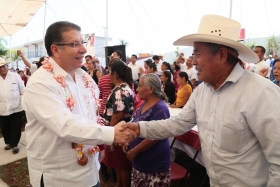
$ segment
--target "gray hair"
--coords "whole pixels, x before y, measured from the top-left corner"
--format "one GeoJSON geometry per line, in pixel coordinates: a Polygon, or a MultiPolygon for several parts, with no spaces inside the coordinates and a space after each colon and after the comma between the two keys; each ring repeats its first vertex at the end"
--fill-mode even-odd
{"type": "Polygon", "coordinates": [[[153,95],[154,93],[154,95],[162,100],[166,101],[167,103],[167,98],[165,93],[163,91],[162,93],[161,87],[162,85],[160,80],[158,76],[154,74],[148,73],[150,74],[146,74],[142,76],[141,75],[141,79],[143,79],[143,81],[146,87],[153,87],[154,89],[153,95]]]}

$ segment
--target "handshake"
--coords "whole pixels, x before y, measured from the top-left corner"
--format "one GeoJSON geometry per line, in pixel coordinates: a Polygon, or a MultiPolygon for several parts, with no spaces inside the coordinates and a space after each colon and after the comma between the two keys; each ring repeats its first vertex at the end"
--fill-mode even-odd
{"type": "Polygon", "coordinates": [[[135,139],[140,133],[140,128],[138,123],[136,122],[131,122],[127,123],[123,121],[121,121],[116,125],[114,126],[115,132],[114,141],[113,143],[121,146],[128,147],[129,143],[135,139]]]}

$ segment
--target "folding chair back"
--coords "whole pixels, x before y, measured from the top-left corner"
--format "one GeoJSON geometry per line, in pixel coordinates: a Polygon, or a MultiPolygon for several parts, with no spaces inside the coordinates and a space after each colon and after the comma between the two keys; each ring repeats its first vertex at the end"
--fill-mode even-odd
{"type": "Polygon", "coordinates": [[[182,185],[184,181],[185,180],[190,177],[190,172],[188,171],[191,170],[194,164],[196,158],[198,154],[201,149],[201,146],[199,137],[198,132],[194,131],[195,130],[190,130],[182,135],[174,137],[174,139],[171,144],[170,149],[172,148],[176,140],[178,140],[185,144],[186,144],[192,147],[197,151],[192,159],[192,161],[189,170],[188,170],[178,164],[174,162],[171,162],[171,181],[175,181],[182,180],[182,185]]]}

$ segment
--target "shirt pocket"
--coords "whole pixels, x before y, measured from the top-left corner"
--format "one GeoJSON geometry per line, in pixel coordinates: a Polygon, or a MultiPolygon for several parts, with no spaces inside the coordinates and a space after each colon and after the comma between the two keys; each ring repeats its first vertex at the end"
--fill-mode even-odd
{"type": "Polygon", "coordinates": [[[18,91],[19,90],[18,85],[17,83],[12,83],[11,87],[11,91],[14,92],[18,91]]]}
{"type": "Polygon", "coordinates": [[[240,153],[245,149],[246,149],[245,145],[246,143],[245,134],[245,130],[242,122],[238,122],[234,124],[227,123],[222,121],[221,124],[220,149],[222,149],[229,152],[236,153],[240,153]]]}
{"type": "Polygon", "coordinates": [[[72,172],[77,170],[79,165],[76,163],[78,162],[77,157],[76,158],[77,152],[73,149],[69,150],[59,150],[58,152],[60,169],[62,174],[64,175],[73,176],[73,177],[75,176],[75,172],[72,172]]]}

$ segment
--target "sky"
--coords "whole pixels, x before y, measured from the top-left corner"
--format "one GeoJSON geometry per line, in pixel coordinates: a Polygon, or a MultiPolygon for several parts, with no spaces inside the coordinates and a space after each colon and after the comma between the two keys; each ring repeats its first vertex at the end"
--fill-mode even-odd
{"type": "MultiPolygon", "coordinates": [[[[127,55],[142,53],[153,53],[151,54],[166,53],[177,49],[173,46],[173,42],[179,38],[186,35],[196,33],[201,17],[206,14],[214,14],[229,17],[230,7],[230,0],[108,0],[108,35],[114,40],[109,44],[118,46],[120,38],[129,43],[126,49],[127,55]]],[[[43,38],[44,31],[48,26],[54,22],[63,20],[70,21],[79,25],[82,29],[82,33],[94,33],[98,36],[105,36],[106,18],[106,0],[47,0],[46,8],[44,4],[37,12],[27,26],[11,37],[11,43],[11,47],[21,45],[27,42],[38,40],[43,38]],[[45,26],[44,23],[44,12],[46,9],[45,26]]],[[[251,38],[266,37],[274,34],[278,36],[280,33],[280,27],[276,23],[278,19],[278,9],[280,4],[280,0],[232,0],[232,18],[240,22],[245,31],[246,38],[251,38]]],[[[10,38],[5,38],[9,42],[10,38]]]]}

